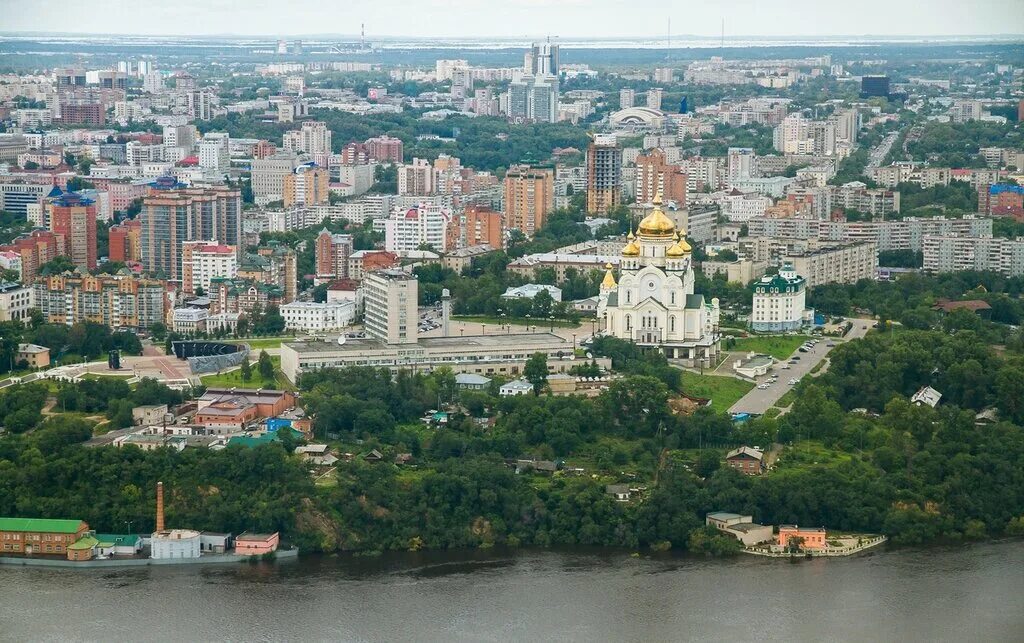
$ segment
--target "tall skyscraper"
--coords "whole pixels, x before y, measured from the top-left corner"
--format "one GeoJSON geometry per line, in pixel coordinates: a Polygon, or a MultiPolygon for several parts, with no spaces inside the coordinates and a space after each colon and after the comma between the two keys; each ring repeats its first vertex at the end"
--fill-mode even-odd
{"type": "Polygon", "coordinates": [[[509,86],[507,115],[510,120],[521,122],[556,122],[558,113],[559,87],[557,76],[524,74],[511,82],[509,86]]]}
{"type": "Polygon", "coordinates": [[[548,43],[533,43],[529,51],[526,53],[524,61],[524,72],[528,74],[558,76],[559,72],[559,45],[548,43]]]}
{"type": "Polygon", "coordinates": [[[224,175],[230,170],[230,139],[227,133],[210,132],[204,135],[199,145],[199,163],[201,168],[212,175],[224,175]]]}
{"type": "Polygon", "coordinates": [[[466,206],[462,219],[462,240],[465,246],[489,245],[493,248],[499,249],[504,247],[502,214],[486,206],[472,204],[466,206]]]}
{"type": "Polygon", "coordinates": [[[78,267],[91,270],[97,266],[97,242],[96,209],[94,201],[72,192],[66,192],[50,199],[45,206],[48,211],[50,229],[57,237],[58,253],[65,255],[78,267]]]}
{"type": "Polygon", "coordinates": [[[425,196],[431,195],[435,192],[433,167],[427,159],[414,158],[412,163],[398,166],[398,195],[425,196]]]}
{"type": "Polygon", "coordinates": [[[593,215],[606,213],[609,208],[619,205],[621,201],[621,181],[622,153],[614,135],[597,135],[587,148],[587,213],[593,215]]]}
{"type": "Polygon", "coordinates": [[[505,223],[507,228],[519,230],[528,236],[532,236],[545,225],[547,215],[554,209],[554,171],[550,168],[534,168],[527,165],[511,166],[506,174],[504,184],[505,223]]]}
{"type": "Polygon", "coordinates": [[[285,151],[306,153],[319,165],[328,167],[328,159],[332,152],[332,132],[323,121],[304,121],[300,129],[287,132],[283,135],[283,147],[285,151]]]}
{"type": "Polygon", "coordinates": [[[646,92],[647,100],[647,107],[653,109],[660,110],[661,108],[664,95],[664,89],[660,88],[651,88],[646,92]]]}
{"type": "Polygon", "coordinates": [[[733,181],[743,180],[751,178],[755,154],[752,148],[729,147],[727,154],[727,180],[731,183],[733,181]]]}
{"type": "Polygon", "coordinates": [[[195,240],[215,241],[240,248],[242,243],[241,224],[241,192],[228,188],[203,188],[183,189],[174,184],[174,178],[166,177],[144,200],[140,220],[142,228],[141,239],[141,254],[144,270],[172,280],[182,279],[182,243],[195,240]]]}
{"type": "Polygon", "coordinates": [[[636,93],[634,89],[630,88],[622,88],[619,92],[619,97],[620,109],[632,108],[635,104],[636,93]]]}

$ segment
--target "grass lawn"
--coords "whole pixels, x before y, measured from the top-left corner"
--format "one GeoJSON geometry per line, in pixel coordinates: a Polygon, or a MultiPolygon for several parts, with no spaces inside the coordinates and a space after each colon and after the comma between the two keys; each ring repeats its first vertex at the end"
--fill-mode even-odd
{"type": "Polygon", "coordinates": [[[684,372],[682,377],[683,393],[695,397],[708,398],[712,400],[711,407],[716,411],[725,412],[752,389],[755,384],[727,376],[701,375],[689,372],[684,372]]]}
{"type": "MultiPolygon", "coordinates": [[[[222,388],[226,387],[253,388],[264,387],[265,383],[259,376],[257,363],[251,363],[252,371],[252,377],[247,383],[241,379],[241,367],[220,373],[201,376],[200,380],[204,386],[222,388]]],[[[290,384],[280,371],[280,356],[271,356],[271,360],[275,367],[276,381],[271,385],[282,390],[294,390],[294,386],[290,384]]]]}
{"type": "MultiPolygon", "coordinates": [[[[465,316],[452,316],[454,321],[495,325],[507,324],[521,326],[531,326],[535,325],[540,329],[552,327],[552,321],[547,319],[505,318],[480,315],[467,315],[465,316]]],[[[560,327],[575,328],[583,323],[554,319],[553,326],[560,327]]]]}
{"type": "Polygon", "coordinates": [[[804,335],[796,335],[792,336],[758,336],[736,339],[734,345],[730,344],[727,350],[737,352],[751,352],[768,354],[778,359],[784,359],[789,357],[796,351],[798,347],[811,337],[804,335]]]}
{"type": "Polygon", "coordinates": [[[97,380],[103,378],[112,378],[129,379],[135,376],[133,373],[89,373],[82,375],[80,379],[87,380],[97,380]]]}

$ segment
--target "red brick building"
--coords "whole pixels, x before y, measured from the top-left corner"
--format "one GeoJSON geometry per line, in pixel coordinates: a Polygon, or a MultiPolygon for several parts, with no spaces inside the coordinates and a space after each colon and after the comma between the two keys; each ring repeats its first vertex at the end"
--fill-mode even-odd
{"type": "Polygon", "coordinates": [[[745,446],[730,451],[726,456],[726,463],[731,467],[747,475],[758,475],[762,473],[764,469],[764,455],[762,451],[745,446]]]}
{"type": "Polygon", "coordinates": [[[97,266],[97,228],[95,203],[91,199],[85,198],[73,192],[67,192],[50,199],[46,206],[49,211],[50,230],[57,236],[59,254],[67,255],[76,266],[91,270],[97,266]]]}

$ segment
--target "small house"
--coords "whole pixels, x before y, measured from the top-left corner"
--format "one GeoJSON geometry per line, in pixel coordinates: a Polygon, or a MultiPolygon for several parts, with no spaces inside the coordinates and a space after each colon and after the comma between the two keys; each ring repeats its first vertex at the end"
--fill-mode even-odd
{"type": "Polygon", "coordinates": [[[911,397],[911,402],[916,406],[926,405],[932,408],[936,407],[942,397],[941,393],[929,386],[924,386],[911,397]]]}
{"type": "Polygon", "coordinates": [[[562,463],[558,462],[544,460],[522,459],[516,460],[515,473],[520,474],[530,471],[534,471],[540,473],[552,474],[559,470],[562,463]]]}
{"type": "Polygon", "coordinates": [[[764,469],[764,455],[762,451],[749,447],[744,446],[733,450],[727,454],[725,459],[727,464],[731,467],[747,475],[758,475],[762,473],[764,469]]]}
{"type": "Polygon", "coordinates": [[[28,343],[19,344],[15,356],[15,361],[20,362],[24,361],[28,363],[29,368],[36,369],[49,367],[50,363],[50,349],[46,347],[28,343]]]}
{"type": "Polygon", "coordinates": [[[379,462],[383,460],[383,455],[378,449],[374,449],[367,453],[362,456],[365,461],[370,462],[379,462]]]}
{"type": "Polygon", "coordinates": [[[612,484],[606,485],[605,492],[610,495],[617,501],[622,502],[628,502],[631,498],[631,492],[628,484],[612,484]]]}
{"type": "Polygon", "coordinates": [[[528,381],[524,379],[518,379],[502,385],[499,390],[500,397],[527,395],[533,393],[533,385],[528,381]]]}
{"type": "Polygon", "coordinates": [[[491,383],[491,379],[481,375],[469,373],[461,373],[456,375],[456,384],[459,389],[464,390],[486,390],[491,383]]]}

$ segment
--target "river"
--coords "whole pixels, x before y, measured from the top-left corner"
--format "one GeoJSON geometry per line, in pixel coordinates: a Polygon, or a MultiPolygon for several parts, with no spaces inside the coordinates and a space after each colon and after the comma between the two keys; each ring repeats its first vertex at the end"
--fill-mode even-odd
{"type": "Polygon", "coordinates": [[[0,640],[210,641],[217,640],[476,641],[564,640],[569,641],[783,640],[810,641],[1024,641],[1024,542],[1016,541],[958,547],[873,552],[850,558],[790,561],[747,556],[723,561],[681,556],[637,557],[606,551],[489,551],[391,554],[374,558],[312,557],[276,564],[76,570],[0,567],[0,640]]]}

